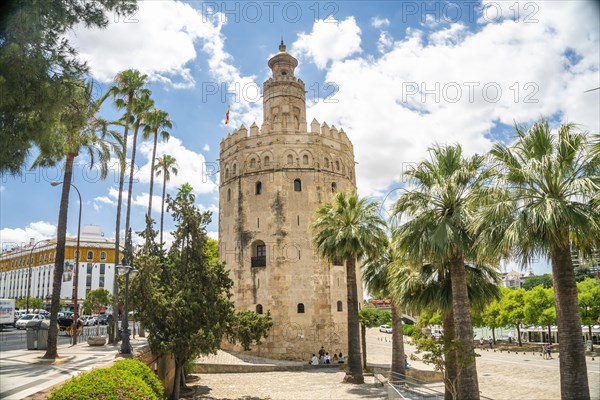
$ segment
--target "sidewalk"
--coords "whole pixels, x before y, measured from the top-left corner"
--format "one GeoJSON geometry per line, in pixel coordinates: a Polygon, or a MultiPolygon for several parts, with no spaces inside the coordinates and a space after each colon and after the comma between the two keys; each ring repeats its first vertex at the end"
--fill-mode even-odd
{"type": "MultiPolygon", "coordinates": [[[[111,363],[117,358],[120,345],[116,346],[110,344],[93,347],[84,342],[74,346],[66,344],[58,346],[59,358],[53,363],[40,358],[45,354],[45,350],[28,350],[24,349],[4,351],[0,352],[0,399],[22,399],[58,384],[81,372],[90,370],[111,363]]],[[[134,352],[148,344],[146,338],[129,339],[134,352]]]]}

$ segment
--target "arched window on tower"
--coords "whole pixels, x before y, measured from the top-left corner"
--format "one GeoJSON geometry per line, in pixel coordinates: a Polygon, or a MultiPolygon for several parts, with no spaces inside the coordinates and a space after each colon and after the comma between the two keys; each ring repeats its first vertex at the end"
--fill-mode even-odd
{"type": "Polygon", "coordinates": [[[258,195],[262,194],[262,183],[259,181],[260,182],[256,182],[255,187],[255,194],[258,195]]]}
{"type": "Polygon", "coordinates": [[[336,182],[332,182],[331,185],[331,190],[333,193],[337,192],[337,186],[336,182]]]}
{"type": "Polygon", "coordinates": [[[251,267],[266,267],[266,246],[264,242],[259,239],[252,244],[252,248],[251,267]]]}
{"type": "Polygon", "coordinates": [[[259,314],[263,314],[263,308],[262,304],[257,304],[256,307],[256,313],[259,314]]]}
{"type": "Polygon", "coordinates": [[[324,166],[325,168],[329,168],[330,166],[329,160],[330,159],[326,158],[324,160],[324,166]]]}
{"type": "Polygon", "coordinates": [[[255,158],[252,158],[250,161],[250,168],[254,169],[256,166],[256,162],[255,158]]]}
{"type": "Polygon", "coordinates": [[[231,190],[229,187],[227,190],[227,201],[231,201],[231,190]]]}
{"type": "Polygon", "coordinates": [[[303,303],[298,303],[297,306],[297,313],[305,313],[305,308],[303,303]]]}
{"type": "Polygon", "coordinates": [[[226,168],[225,173],[225,179],[228,179],[229,177],[229,168],[226,168]]]}
{"type": "Polygon", "coordinates": [[[302,187],[301,180],[299,179],[295,179],[294,182],[294,191],[299,192],[301,192],[302,191],[302,187]]]}
{"type": "Polygon", "coordinates": [[[270,162],[270,158],[269,156],[265,156],[264,159],[264,166],[267,167],[269,166],[270,162]]]}
{"type": "Polygon", "coordinates": [[[303,165],[308,165],[309,163],[309,159],[308,155],[303,155],[303,165]]]}
{"type": "Polygon", "coordinates": [[[293,165],[293,157],[291,154],[287,156],[287,164],[289,165],[293,165]]]}
{"type": "Polygon", "coordinates": [[[237,172],[237,164],[233,164],[232,170],[233,174],[233,176],[236,176],[237,172]]]}
{"type": "Polygon", "coordinates": [[[342,301],[337,301],[337,310],[338,312],[342,312],[343,310],[343,305],[342,301]]]}
{"type": "MultiPolygon", "coordinates": [[[[336,168],[336,170],[339,171],[340,169],[340,165],[339,161],[337,161],[335,162],[336,168]]],[[[235,165],[234,167],[234,176],[235,174],[235,165]]]]}

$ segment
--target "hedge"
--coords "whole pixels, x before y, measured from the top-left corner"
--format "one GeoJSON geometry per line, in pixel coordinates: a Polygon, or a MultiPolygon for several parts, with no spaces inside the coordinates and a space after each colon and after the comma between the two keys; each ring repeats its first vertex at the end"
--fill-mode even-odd
{"type": "Polygon", "coordinates": [[[49,399],[54,400],[90,400],[94,399],[115,400],[125,399],[136,400],[162,400],[164,396],[164,389],[154,374],[146,365],[139,361],[131,359],[119,361],[109,368],[97,369],[77,375],[52,392],[49,399]]]}

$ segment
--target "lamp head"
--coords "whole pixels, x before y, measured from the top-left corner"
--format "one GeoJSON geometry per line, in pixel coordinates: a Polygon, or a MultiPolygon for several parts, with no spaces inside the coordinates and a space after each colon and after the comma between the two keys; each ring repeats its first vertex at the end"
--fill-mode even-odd
{"type": "Polygon", "coordinates": [[[51,182],[51,186],[55,187],[62,184],[62,182],[54,181],[55,182],[51,182]]]}

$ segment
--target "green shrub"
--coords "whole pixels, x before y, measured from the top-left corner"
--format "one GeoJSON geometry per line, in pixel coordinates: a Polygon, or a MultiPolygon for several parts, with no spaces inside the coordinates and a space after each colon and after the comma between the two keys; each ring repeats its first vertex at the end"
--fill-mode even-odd
{"type": "Polygon", "coordinates": [[[52,393],[48,399],[53,400],[96,400],[100,399],[109,400],[118,400],[122,399],[135,400],[161,400],[162,397],[157,396],[150,386],[145,383],[143,379],[124,369],[117,369],[112,368],[96,369],[89,372],[81,374],[69,380],[52,393]]]}
{"type": "Polygon", "coordinates": [[[414,332],[415,328],[414,325],[404,324],[403,327],[403,335],[408,336],[412,336],[414,332]]]}
{"type": "Polygon", "coordinates": [[[151,388],[158,398],[164,398],[164,388],[156,375],[147,365],[140,361],[135,359],[123,359],[125,360],[120,360],[114,363],[111,369],[128,371],[140,378],[151,388]]]}

